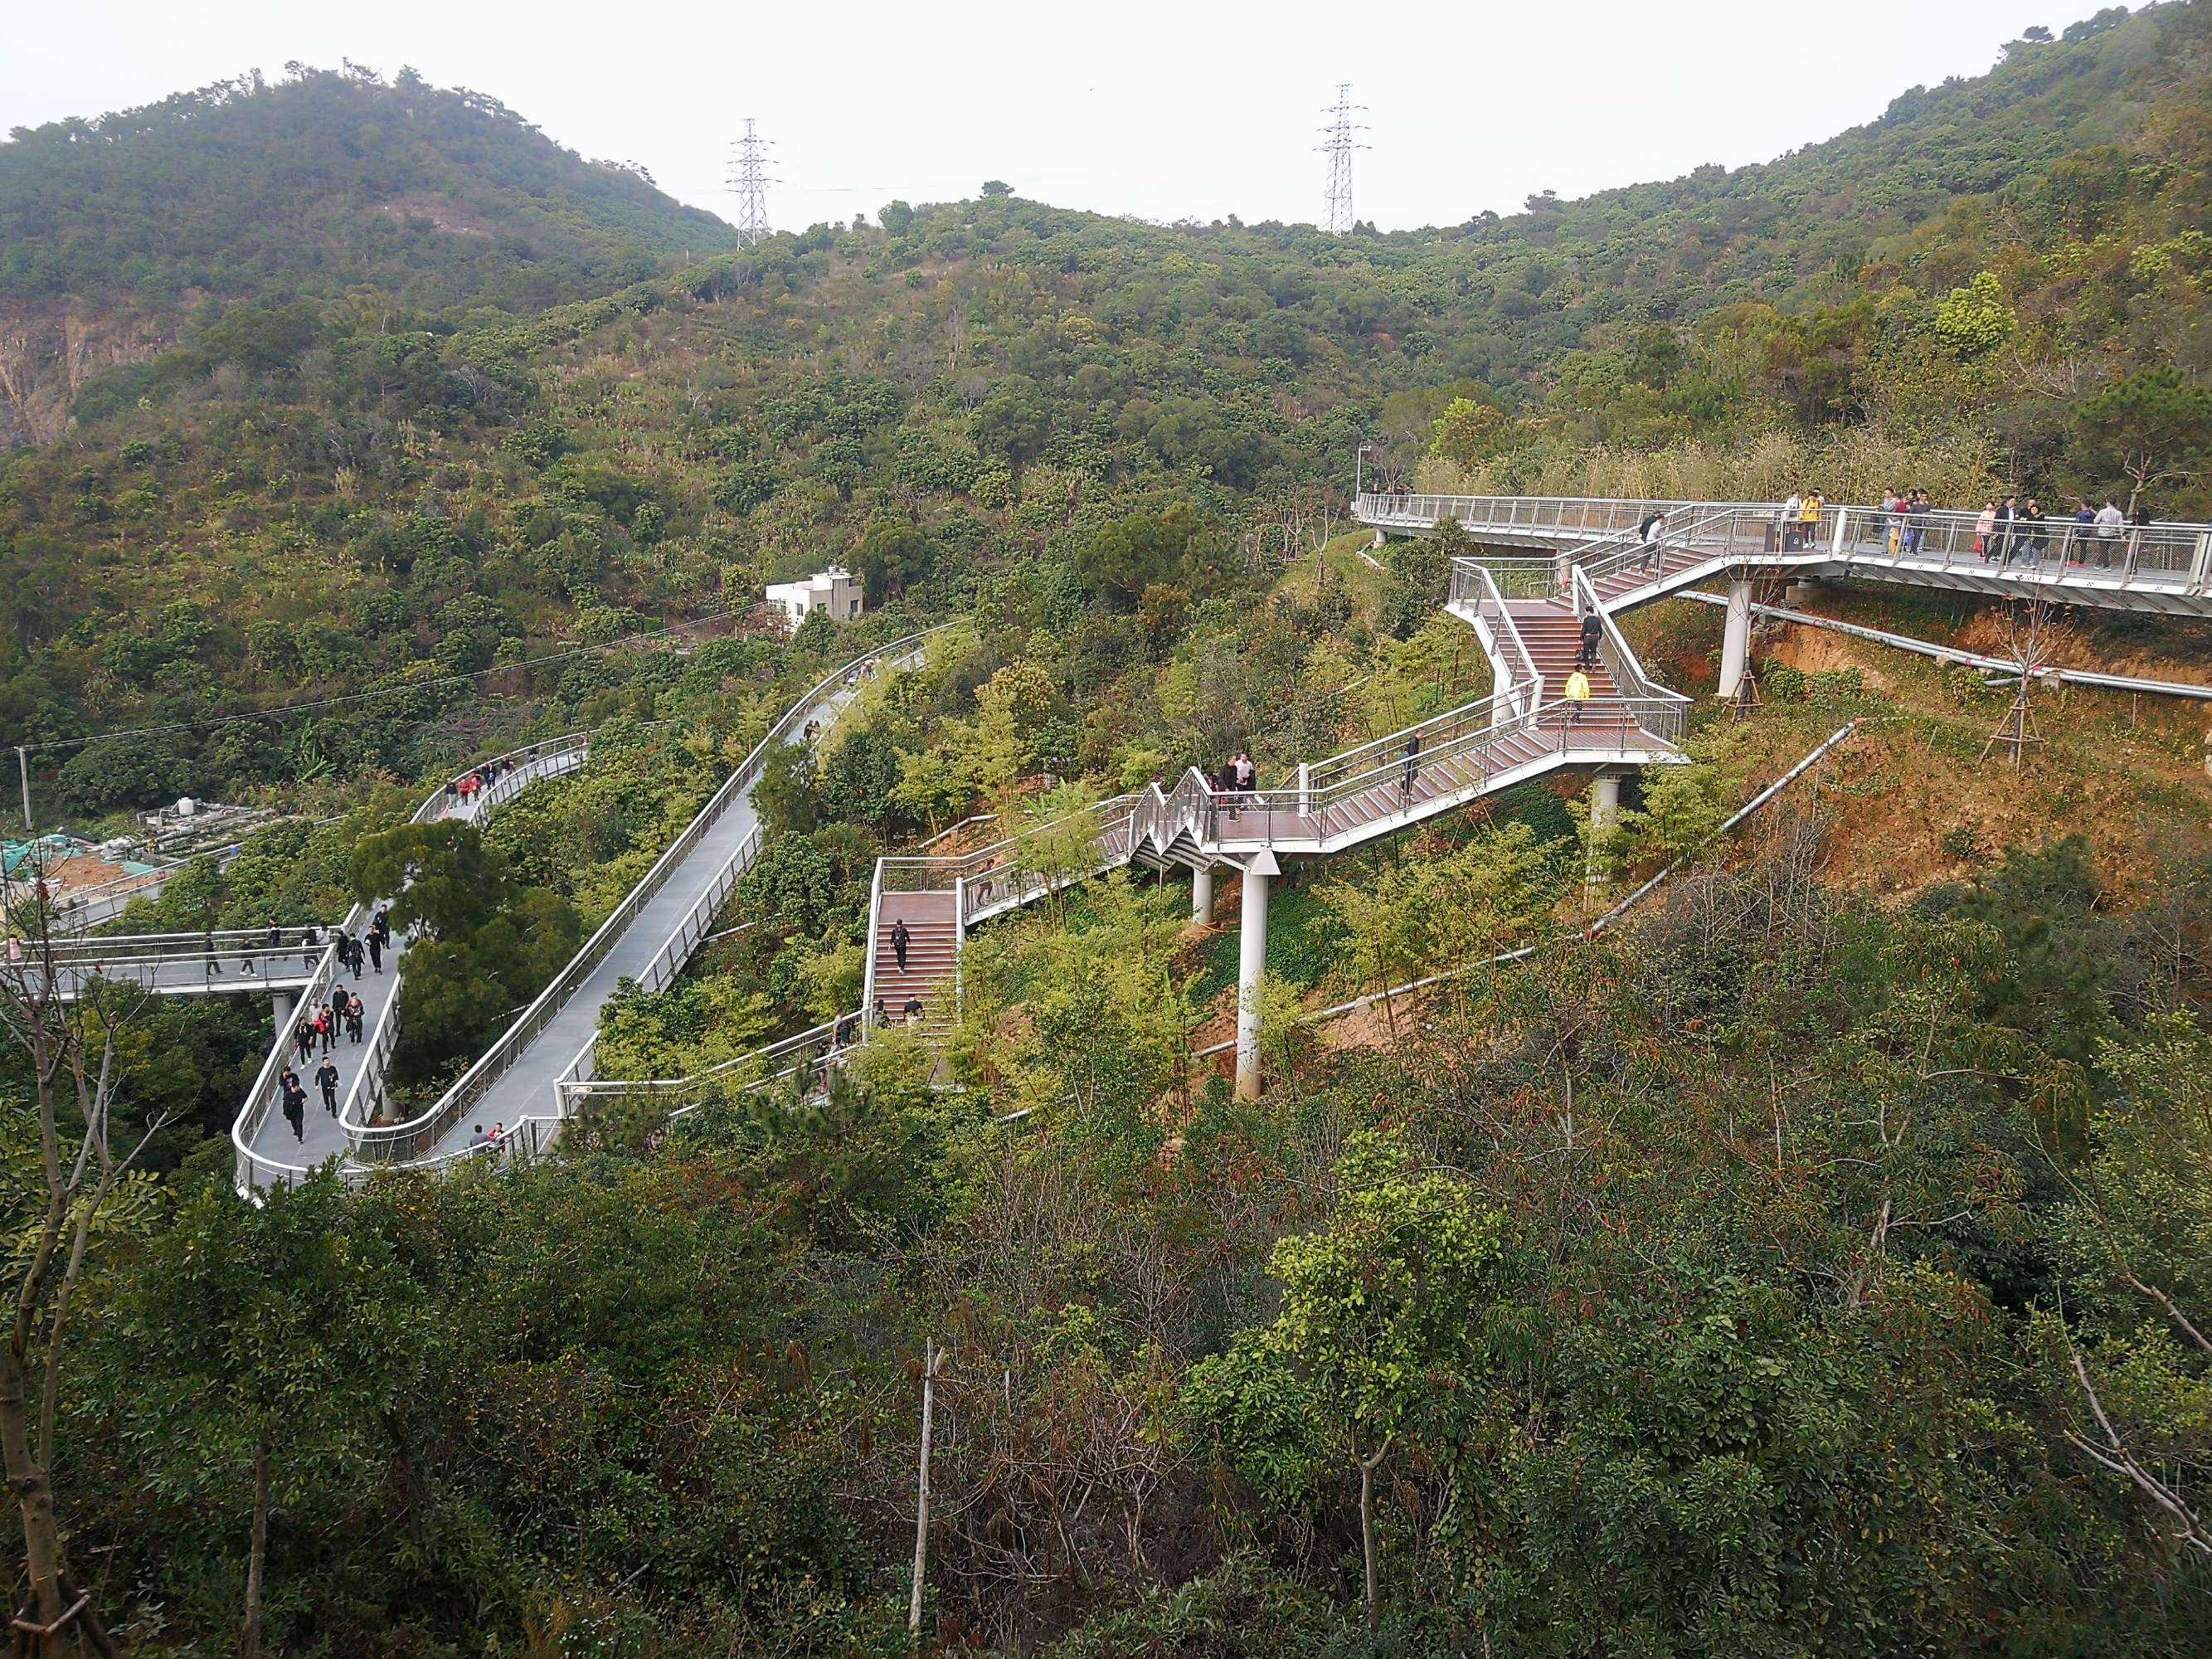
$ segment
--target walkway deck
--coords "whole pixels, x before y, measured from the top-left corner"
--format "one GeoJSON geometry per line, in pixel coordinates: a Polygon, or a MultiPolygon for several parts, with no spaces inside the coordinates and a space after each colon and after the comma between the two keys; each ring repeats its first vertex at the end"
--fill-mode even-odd
{"type": "MultiPolygon", "coordinates": [[[[296,1069],[310,1090],[304,1136],[295,1139],[273,1095],[278,1066],[296,1060],[289,1044],[291,1020],[280,1021],[271,1052],[234,1130],[240,1151],[251,1147],[252,1158],[240,1158],[241,1184],[261,1185],[269,1178],[292,1178],[348,1149],[338,1114],[326,1112],[311,1077],[320,1054],[296,1069]],[[264,1177],[248,1183],[249,1173],[264,1177]]],[[[357,981],[349,974],[336,973],[334,981],[361,997],[364,1004],[363,1042],[340,1042],[332,1053],[340,1068],[339,1097],[342,1109],[355,1099],[388,1054],[390,1046],[374,1041],[386,1023],[398,992],[407,940],[395,934],[393,951],[385,957],[382,973],[372,970],[357,981]]],[[[573,770],[582,763],[586,750],[580,743],[520,761],[490,790],[464,801],[447,801],[441,789],[426,800],[416,818],[431,822],[452,817],[477,823],[532,782],[573,770]]],[[[359,927],[373,914],[373,907],[359,907],[353,919],[359,927]]],[[[315,975],[306,982],[316,986],[316,1001],[324,994],[315,975]]]]}

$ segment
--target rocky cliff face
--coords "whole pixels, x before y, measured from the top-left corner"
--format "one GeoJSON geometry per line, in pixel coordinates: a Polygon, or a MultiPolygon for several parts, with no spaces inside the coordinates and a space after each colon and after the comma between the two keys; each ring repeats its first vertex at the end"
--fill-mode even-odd
{"type": "Polygon", "coordinates": [[[0,450],[52,442],[68,429],[70,407],[77,392],[88,380],[113,368],[147,361],[173,343],[166,330],[149,320],[125,314],[83,310],[66,301],[51,307],[27,307],[0,301],[0,450]]]}

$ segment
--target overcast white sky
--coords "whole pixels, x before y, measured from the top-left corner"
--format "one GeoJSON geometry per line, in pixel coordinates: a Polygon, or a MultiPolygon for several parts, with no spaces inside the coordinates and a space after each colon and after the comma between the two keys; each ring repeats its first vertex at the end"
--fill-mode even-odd
{"type": "Polygon", "coordinates": [[[434,82],[491,93],[585,155],[641,161],[677,197],[731,217],[726,149],[749,113],[774,140],[782,182],[769,200],[778,228],[873,211],[889,198],[951,199],[996,176],[1034,198],[1150,218],[1318,220],[1325,173],[1318,130],[1339,81],[1349,80],[1369,129],[1355,166],[1355,211],[1386,228],[1456,222],[1549,187],[1563,195],[1769,158],[1875,117],[1905,87],[1986,70],[2002,40],[2038,22],[2057,30],[2097,9],[2090,0],[1859,0],[1845,8],[1777,0],[1456,0],[1455,3],[1157,3],[750,4],[388,0],[329,7],[288,0],[80,0],[18,3],[0,38],[0,129],[127,106],[258,67],[274,79],[289,59],[334,68],[343,57],[389,72],[410,63],[434,82]]]}

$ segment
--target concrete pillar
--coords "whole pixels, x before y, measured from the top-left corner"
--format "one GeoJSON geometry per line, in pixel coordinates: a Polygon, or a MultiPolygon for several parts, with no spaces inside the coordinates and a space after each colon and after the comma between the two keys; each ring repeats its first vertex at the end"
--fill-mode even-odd
{"type": "Polygon", "coordinates": [[[1197,925],[1210,926],[1213,920],[1214,889],[1214,872],[1212,865],[1203,865],[1194,870],[1192,890],[1192,921],[1197,925]]]}
{"type": "Polygon", "coordinates": [[[1620,780],[1618,775],[1601,774],[1592,777],[1589,795],[1589,804],[1593,838],[1593,854],[1587,866],[1586,885],[1595,889],[1602,884],[1600,866],[1595,854],[1595,842],[1616,823],[1620,805],[1620,780]]]}
{"type": "Polygon", "coordinates": [[[1723,699],[1733,699],[1741,690],[1748,660],[1753,585],[1749,580],[1739,578],[1731,581],[1729,591],[1724,636],[1717,694],[1723,699]]]}
{"type": "Polygon", "coordinates": [[[1271,853],[1262,850],[1247,866],[1242,880],[1242,908],[1239,957],[1236,1094],[1239,1099],[1255,1099],[1261,1091],[1261,1066],[1258,1044],[1261,1032],[1260,989],[1265,963],[1267,905],[1270,884],[1280,867],[1271,853]]]}
{"type": "Polygon", "coordinates": [[[279,991],[272,994],[271,1001],[276,1029],[280,1036],[289,1030],[293,1022],[296,1000],[288,993],[279,991]]]}

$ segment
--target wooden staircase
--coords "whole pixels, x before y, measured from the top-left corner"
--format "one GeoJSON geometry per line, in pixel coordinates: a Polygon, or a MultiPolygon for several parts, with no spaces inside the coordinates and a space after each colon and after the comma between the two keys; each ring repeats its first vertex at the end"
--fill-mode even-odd
{"type": "MultiPolygon", "coordinates": [[[[1513,607],[1511,620],[1527,648],[1540,682],[1540,703],[1548,704],[1564,697],[1566,681],[1581,657],[1581,619],[1563,602],[1547,601],[1538,605],[1513,607]]],[[[1636,723],[1633,711],[1617,703],[1602,704],[1577,717],[1576,729],[1611,732],[1632,728],[1636,723]]],[[[1595,657],[1585,668],[1592,700],[1615,699],[1624,695],[1601,659],[1595,657]]]]}
{"type": "Polygon", "coordinates": [[[957,1020],[958,984],[957,975],[958,927],[956,895],[951,891],[884,892],[878,907],[872,944],[872,993],[885,1012],[879,1024],[893,1030],[907,1025],[906,1006],[910,999],[921,1004],[918,1030],[933,1042],[949,1037],[957,1020]],[[892,935],[895,924],[903,921],[908,934],[905,966],[901,968],[892,935]]]}

